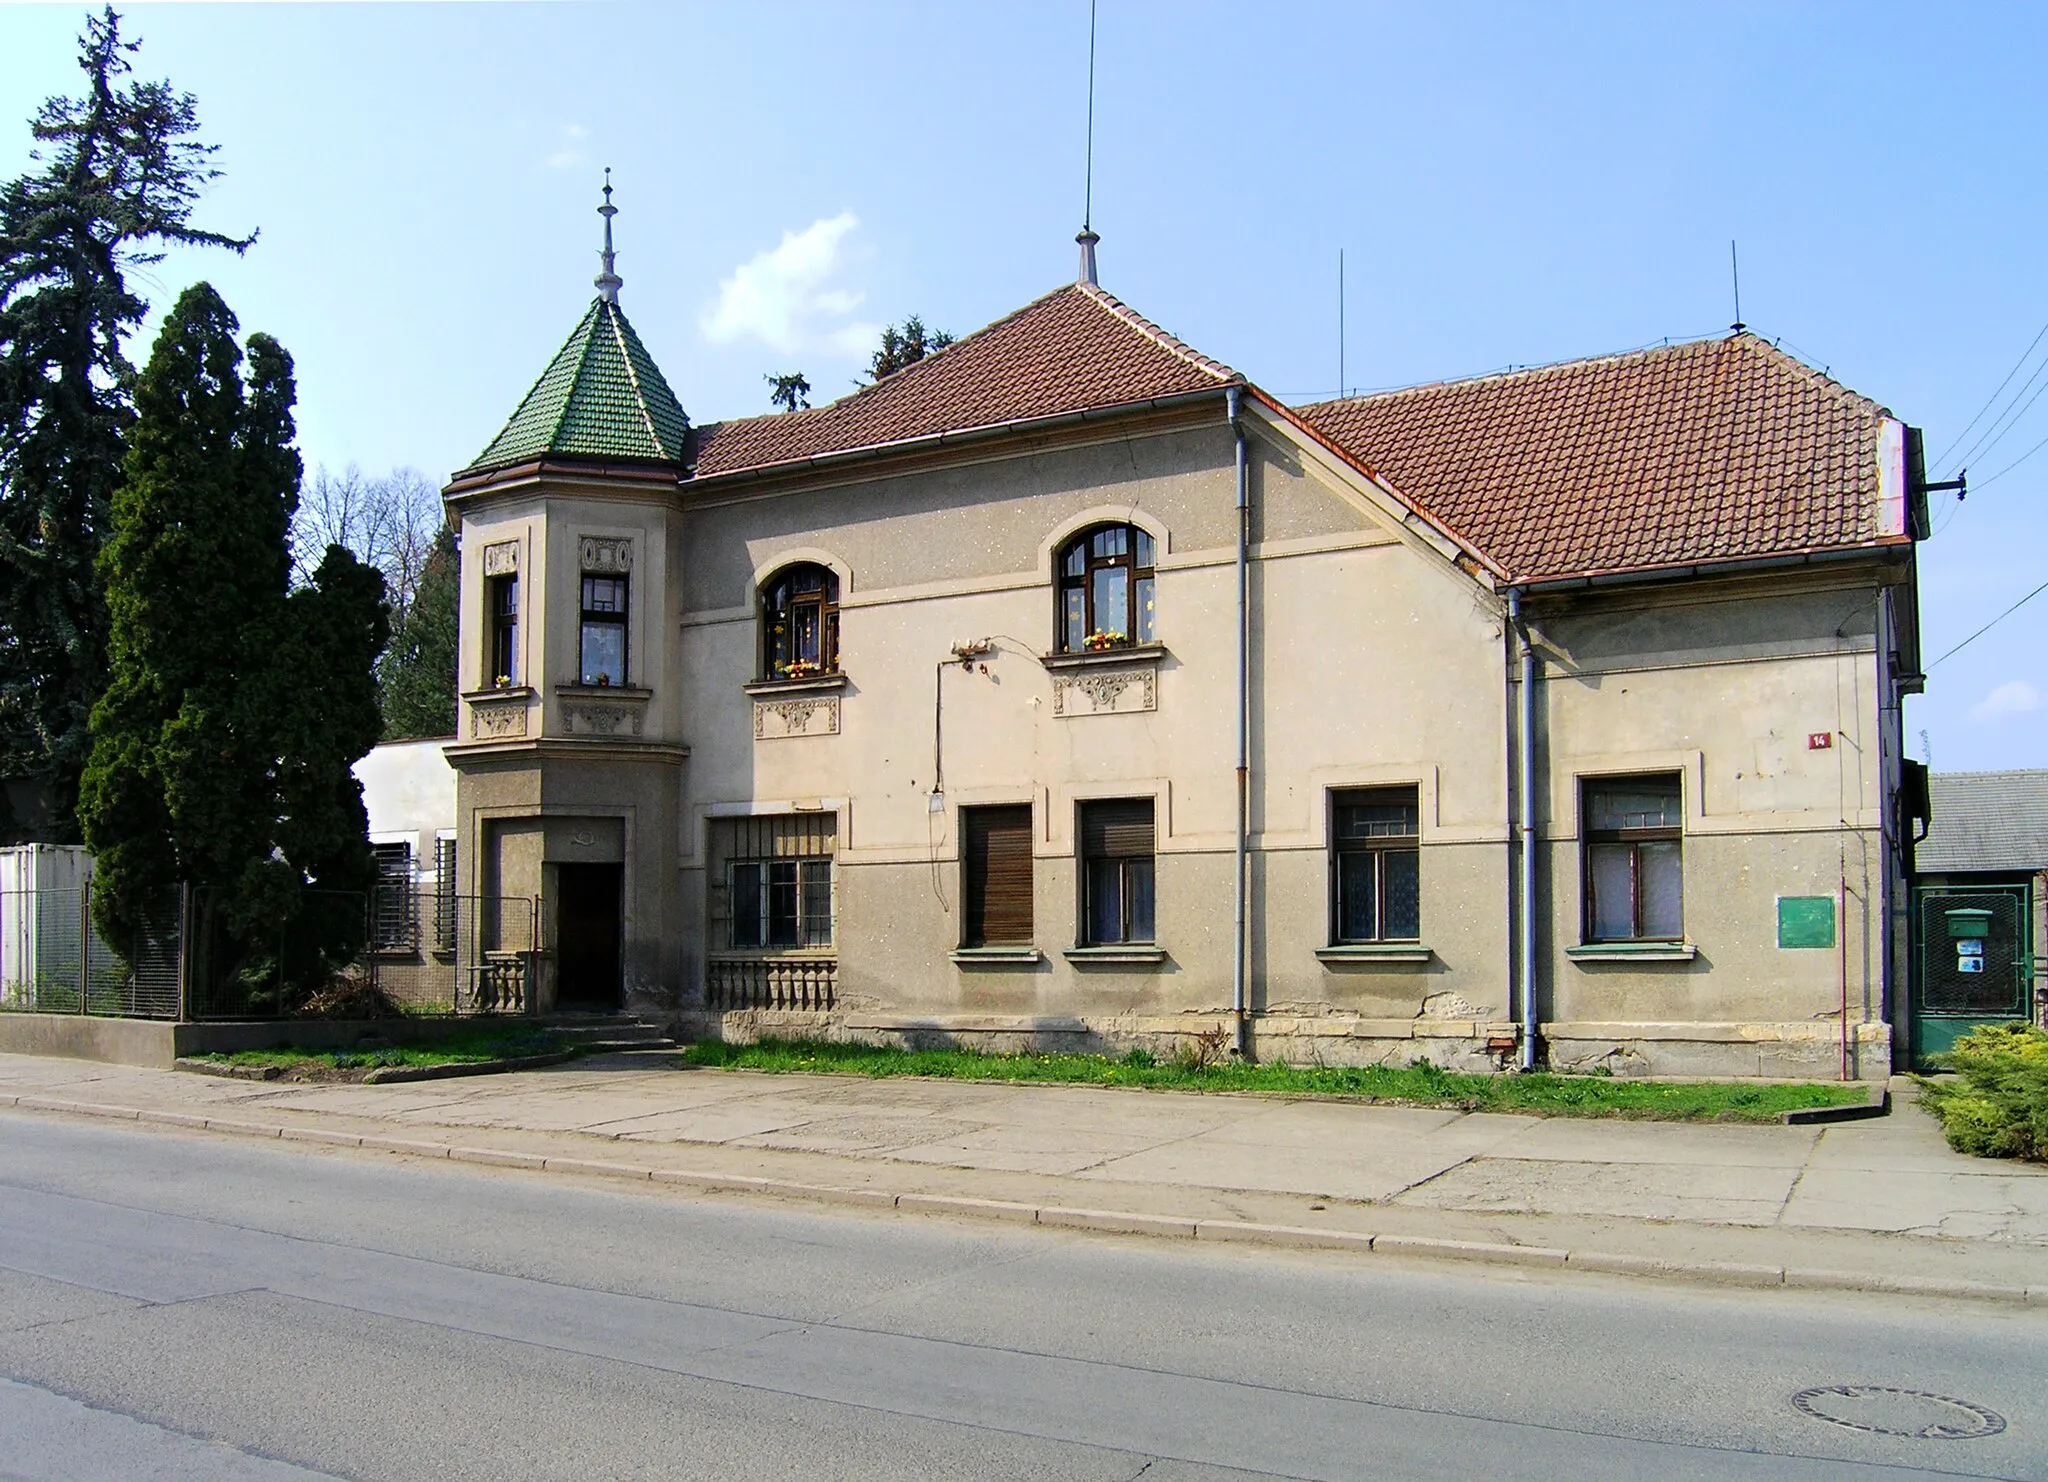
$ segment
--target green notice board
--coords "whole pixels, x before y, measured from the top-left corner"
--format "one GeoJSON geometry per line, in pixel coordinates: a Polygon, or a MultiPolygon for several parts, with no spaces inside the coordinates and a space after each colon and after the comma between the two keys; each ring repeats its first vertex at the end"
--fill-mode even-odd
{"type": "Polygon", "coordinates": [[[1836,945],[1835,899],[1831,896],[1779,896],[1777,900],[1777,944],[1780,949],[1831,948],[1836,945]]]}

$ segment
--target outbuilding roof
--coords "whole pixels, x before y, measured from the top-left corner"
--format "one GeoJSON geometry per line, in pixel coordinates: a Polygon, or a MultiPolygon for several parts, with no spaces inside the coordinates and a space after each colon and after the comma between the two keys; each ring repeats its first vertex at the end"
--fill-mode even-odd
{"type": "Polygon", "coordinates": [[[1093,284],[1075,282],[828,406],[703,425],[696,432],[695,477],[699,479],[802,462],[816,457],[1063,414],[1122,406],[1243,382],[1238,373],[1192,349],[1093,284]]]}
{"type": "Polygon", "coordinates": [[[1880,434],[1886,410],[1751,334],[1736,335],[1306,406],[1293,414],[1307,427],[1477,551],[1506,581],[1541,581],[1752,558],[1853,549],[1907,536],[1887,526],[1880,481],[1880,434]]]}
{"type": "Polygon", "coordinates": [[[1988,871],[2037,871],[2048,869],[2048,770],[2013,770],[2007,771],[1930,774],[1931,818],[1927,837],[1915,847],[1915,865],[1922,873],[1958,873],[1988,871]]]}

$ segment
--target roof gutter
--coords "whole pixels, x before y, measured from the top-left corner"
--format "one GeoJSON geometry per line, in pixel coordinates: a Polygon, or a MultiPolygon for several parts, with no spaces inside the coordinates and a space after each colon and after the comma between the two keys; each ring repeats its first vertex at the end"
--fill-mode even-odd
{"type": "Polygon", "coordinates": [[[1778,570],[1874,559],[1894,560],[1912,549],[1911,540],[1900,536],[1857,547],[1695,563],[1685,565],[1547,579],[1518,581],[1514,585],[1524,593],[1531,595],[1778,570]]]}
{"type": "Polygon", "coordinates": [[[1051,431],[1153,411],[1173,410],[1197,405],[1241,391],[1242,380],[1167,396],[924,435],[723,472],[691,477],[685,480],[686,487],[706,488],[749,483],[815,469],[830,468],[889,456],[990,441],[1009,436],[1051,431]]]}

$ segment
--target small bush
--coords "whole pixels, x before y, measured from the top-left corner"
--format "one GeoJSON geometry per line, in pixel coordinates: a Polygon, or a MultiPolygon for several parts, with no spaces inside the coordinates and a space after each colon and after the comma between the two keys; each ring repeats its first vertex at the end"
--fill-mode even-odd
{"type": "Polygon", "coordinates": [[[1959,1082],[1921,1080],[1924,1104],[1942,1123],[1948,1142],[1958,1151],[1976,1156],[2019,1158],[2048,1162],[2048,1031],[2018,1023],[1982,1027],[1961,1037],[1950,1054],[1938,1057],[1937,1064],[1958,1074],[1959,1082]]]}

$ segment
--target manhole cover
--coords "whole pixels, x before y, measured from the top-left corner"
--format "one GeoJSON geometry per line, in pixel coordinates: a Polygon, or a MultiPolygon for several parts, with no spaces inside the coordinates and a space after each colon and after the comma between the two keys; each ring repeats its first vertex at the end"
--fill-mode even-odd
{"type": "Polygon", "coordinates": [[[2006,1419],[1986,1407],[1949,1396],[1873,1384],[1807,1387],[1791,1396],[1796,1409],[1814,1418],[1857,1431],[1921,1439],[1973,1439],[1995,1435],[2005,1429],[2006,1419]]]}

